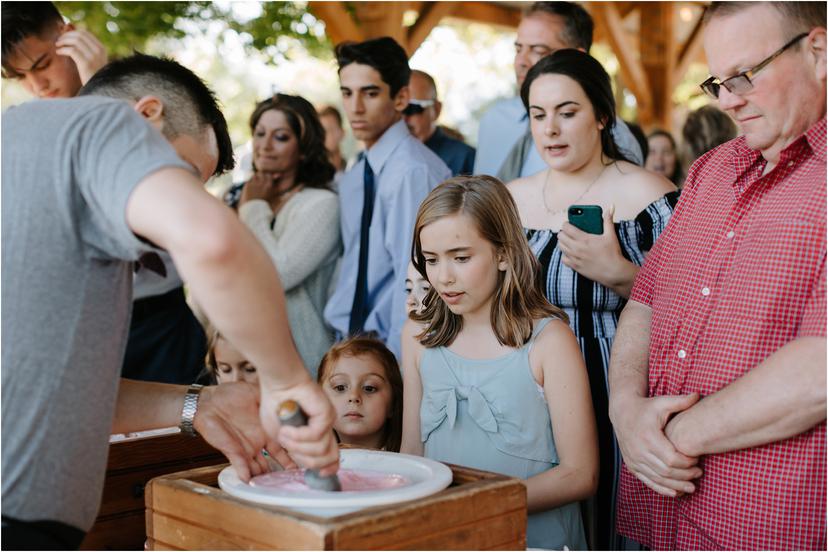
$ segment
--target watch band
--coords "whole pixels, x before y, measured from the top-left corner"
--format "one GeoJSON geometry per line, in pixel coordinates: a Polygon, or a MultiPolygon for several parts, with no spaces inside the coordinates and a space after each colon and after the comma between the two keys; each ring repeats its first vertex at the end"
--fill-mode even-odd
{"type": "Polygon", "coordinates": [[[184,397],[184,402],[179,427],[182,433],[192,436],[198,435],[193,426],[193,421],[197,411],[200,394],[203,386],[198,384],[191,384],[184,397]]]}

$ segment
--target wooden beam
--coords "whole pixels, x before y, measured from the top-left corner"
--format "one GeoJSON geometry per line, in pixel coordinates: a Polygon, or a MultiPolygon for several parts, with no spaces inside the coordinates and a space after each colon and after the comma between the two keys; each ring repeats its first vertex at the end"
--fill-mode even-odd
{"type": "Polygon", "coordinates": [[[652,109],[638,118],[642,126],[658,125],[662,127],[669,126],[672,107],[673,75],[675,63],[675,33],[674,29],[675,9],[674,3],[660,1],[651,3],[640,11],[640,60],[647,78],[652,99],[652,109]]]}
{"type": "Polygon", "coordinates": [[[325,23],[326,33],[328,37],[335,45],[347,40],[356,41],[361,41],[365,40],[364,34],[341,2],[312,1],[308,3],[308,7],[315,17],[321,20],[325,23]]]}
{"type": "Polygon", "coordinates": [[[635,96],[638,104],[639,113],[648,114],[652,107],[652,97],[650,91],[648,79],[640,60],[636,55],[636,50],[632,47],[631,42],[624,32],[620,15],[614,5],[610,2],[592,3],[592,12],[596,25],[601,27],[611,47],[619,61],[621,76],[625,84],[635,96]]]}
{"type": "Polygon", "coordinates": [[[521,18],[521,11],[516,8],[510,8],[497,4],[486,2],[475,2],[459,2],[452,15],[454,17],[488,24],[513,28],[517,27],[521,18]]]}
{"type": "Polygon", "coordinates": [[[706,60],[703,49],[703,22],[704,11],[703,9],[692,31],[678,53],[673,76],[673,82],[677,83],[681,81],[688,69],[690,64],[698,60],[706,60]]]}
{"type": "Polygon", "coordinates": [[[424,3],[419,13],[419,17],[412,27],[408,31],[406,44],[404,45],[410,58],[427,37],[433,28],[446,16],[451,15],[457,6],[458,2],[440,1],[434,2],[424,3]]]}
{"type": "Polygon", "coordinates": [[[397,2],[381,1],[383,2],[356,2],[352,4],[356,12],[357,19],[366,39],[377,38],[383,36],[389,36],[404,46],[406,39],[406,31],[402,24],[404,10],[406,7],[405,3],[397,2]]]}

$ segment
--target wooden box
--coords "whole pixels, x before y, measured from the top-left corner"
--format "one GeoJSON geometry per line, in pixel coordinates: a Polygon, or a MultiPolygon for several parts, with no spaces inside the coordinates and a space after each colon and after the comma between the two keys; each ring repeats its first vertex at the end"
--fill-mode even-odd
{"type": "Polygon", "coordinates": [[[217,487],[217,477],[225,464],[157,477],[151,481],[146,491],[146,509],[147,545],[150,550],[409,550],[524,550],[526,546],[527,507],[525,486],[521,480],[491,473],[452,465],[453,483],[447,489],[426,498],[367,509],[331,518],[318,517],[273,506],[256,504],[233,497],[217,487]]]}
{"type": "Polygon", "coordinates": [[[143,550],[146,538],[144,490],[146,485],[153,477],[226,461],[225,457],[199,437],[191,437],[176,433],[164,435],[138,438],[110,443],[107,469],[101,505],[96,521],[80,546],[85,550],[143,550]]]}

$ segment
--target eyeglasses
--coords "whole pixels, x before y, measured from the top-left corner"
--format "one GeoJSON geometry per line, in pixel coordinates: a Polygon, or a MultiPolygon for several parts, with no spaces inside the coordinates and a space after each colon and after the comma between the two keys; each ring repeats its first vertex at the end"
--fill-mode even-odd
{"type": "Polygon", "coordinates": [[[700,84],[701,89],[709,96],[718,100],[721,86],[725,87],[730,93],[741,95],[750,91],[753,87],[752,78],[772,61],[793,45],[803,38],[810,34],[806,32],[798,35],[756,66],[751,69],[733,76],[720,82],[716,77],[711,77],[700,84]]]}
{"type": "Polygon", "coordinates": [[[424,100],[410,99],[407,107],[403,110],[403,114],[407,116],[413,115],[417,115],[422,113],[428,108],[435,104],[435,100],[424,100]]]}

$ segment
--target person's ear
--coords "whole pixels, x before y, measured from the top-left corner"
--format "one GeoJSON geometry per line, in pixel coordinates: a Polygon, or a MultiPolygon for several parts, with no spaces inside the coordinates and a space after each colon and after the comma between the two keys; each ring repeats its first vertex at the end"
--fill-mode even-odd
{"type": "Polygon", "coordinates": [[[506,258],[505,252],[499,252],[497,256],[498,270],[502,272],[506,272],[509,268],[509,264],[506,258]]]}
{"type": "Polygon", "coordinates": [[[442,109],[442,102],[441,102],[435,98],[434,108],[435,116],[435,120],[439,119],[442,109]]]}
{"type": "Polygon", "coordinates": [[[410,97],[410,91],[408,85],[401,87],[393,99],[395,109],[399,114],[406,108],[409,103],[410,97]]]}
{"type": "Polygon", "coordinates": [[[598,120],[598,129],[600,130],[604,130],[605,126],[606,128],[607,118],[605,117],[603,118],[598,120]]]}
{"type": "Polygon", "coordinates": [[[134,105],[134,110],[140,114],[159,130],[162,129],[164,121],[164,106],[162,101],[156,96],[148,95],[140,98],[134,105]]]}
{"type": "Polygon", "coordinates": [[[817,79],[824,83],[826,80],[826,28],[817,28],[812,31],[811,35],[807,37],[806,48],[812,57],[812,61],[815,65],[815,70],[817,79]]]}

